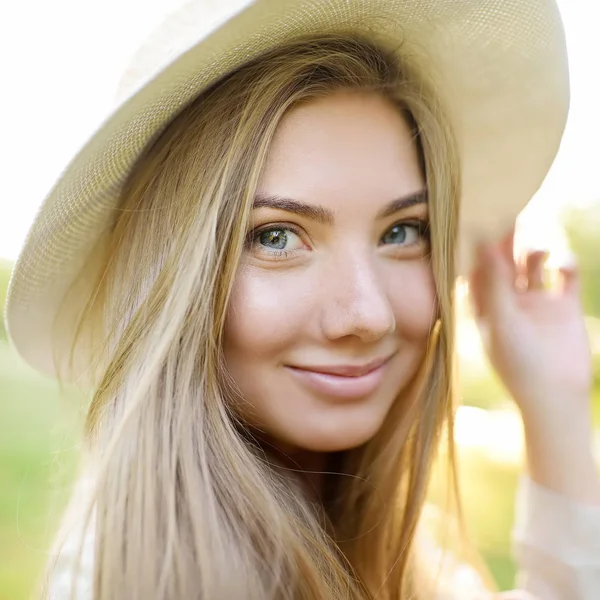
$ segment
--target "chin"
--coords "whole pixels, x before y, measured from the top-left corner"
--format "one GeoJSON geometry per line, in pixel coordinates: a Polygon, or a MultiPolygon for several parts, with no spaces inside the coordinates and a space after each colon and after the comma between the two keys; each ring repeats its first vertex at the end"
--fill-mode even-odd
{"type": "Polygon", "coordinates": [[[353,449],[363,445],[370,441],[376,434],[380,428],[380,424],[372,427],[365,427],[366,423],[362,423],[360,427],[340,427],[339,424],[333,429],[323,429],[321,428],[317,431],[305,431],[303,436],[297,440],[296,446],[308,451],[320,453],[328,453],[344,451],[353,449]]]}
{"type": "Polygon", "coordinates": [[[344,444],[342,441],[334,440],[315,440],[314,443],[308,444],[303,444],[302,449],[308,451],[316,453],[333,453],[347,451],[357,448],[368,442],[373,436],[361,438],[360,440],[346,441],[344,444]]]}

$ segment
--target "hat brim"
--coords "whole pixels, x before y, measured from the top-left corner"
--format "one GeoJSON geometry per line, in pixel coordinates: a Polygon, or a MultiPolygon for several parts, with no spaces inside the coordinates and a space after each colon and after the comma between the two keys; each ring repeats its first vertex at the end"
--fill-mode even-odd
{"type": "Polygon", "coordinates": [[[25,360],[40,371],[55,375],[53,352],[70,344],[69,334],[53,327],[58,307],[91,250],[103,234],[118,202],[121,186],[146,145],[163,131],[175,115],[207,87],[240,65],[300,35],[355,31],[375,38],[390,49],[418,56],[420,67],[435,75],[436,89],[457,137],[463,185],[459,245],[460,271],[467,269],[474,240],[498,237],[512,222],[539,188],[556,155],[565,126],[569,102],[568,66],[563,28],[555,0],[257,0],[251,4],[226,10],[208,26],[198,2],[192,2],[173,15],[149,42],[140,62],[128,73],[128,80],[137,82],[125,90],[126,97],[72,161],[41,206],[26,239],[10,280],[5,313],[6,327],[12,344],[25,360]]]}

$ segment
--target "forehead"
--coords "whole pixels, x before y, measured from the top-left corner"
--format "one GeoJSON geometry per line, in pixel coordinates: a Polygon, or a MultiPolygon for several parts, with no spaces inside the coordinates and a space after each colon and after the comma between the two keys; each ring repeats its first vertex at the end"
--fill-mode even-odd
{"type": "Polygon", "coordinates": [[[425,186],[419,164],[417,143],[399,108],[383,97],[375,93],[338,92],[329,96],[313,100],[294,108],[284,117],[277,130],[259,188],[259,192],[282,195],[304,201],[343,206],[351,205],[353,201],[388,202],[394,198],[419,191],[425,186]]]}

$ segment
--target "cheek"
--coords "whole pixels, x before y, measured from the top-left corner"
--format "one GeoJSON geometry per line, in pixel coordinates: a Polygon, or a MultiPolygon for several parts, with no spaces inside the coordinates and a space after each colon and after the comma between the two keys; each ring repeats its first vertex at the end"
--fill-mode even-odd
{"type": "Polygon", "coordinates": [[[274,272],[270,273],[251,267],[242,266],[237,274],[228,310],[225,331],[225,355],[250,361],[257,358],[273,355],[289,346],[300,334],[300,326],[305,320],[309,305],[298,292],[298,279],[285,274],[274,272]]]}
{"type": "Polygon", "coordinates": [[[404,340],[418,342],[427,340],[436,314],[436,296],[434,279],[429,265],[424,262],[416,262],[402,264],[402,273],[395,273],[395,276],[390,278],[389,296],[396,321],[397,332],[404,340]]]}

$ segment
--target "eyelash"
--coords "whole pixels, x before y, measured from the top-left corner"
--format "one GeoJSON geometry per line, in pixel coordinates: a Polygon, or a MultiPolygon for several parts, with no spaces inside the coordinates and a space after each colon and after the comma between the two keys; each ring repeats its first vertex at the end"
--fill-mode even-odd
{"type": "MultiPolygon", "coordinates": [[[[289,231],[302,238],[302,232],[296,227],[290,224],[278,223],[273,223],[255,229],[250,232],[247,237],[247,246],[252,247],[263,233],[274,230],[282,230],[289,231]]],[[[429,221],[426,219],[414,219],[410,220],[398,221],[390,226],[383,235],[395,227],[402,225],[416,228],[418,232],[419,237],[423,239],[426,243],[430,243],[430,236],[429,221]]],[[[264,253],[268,254],[272,259],[279,260],[287,258],[296,252],[295,250],[287,250],[264,250],[264,253]]]]}
{"type": "Polygon", "coordinates": [[[400,221],[392,225],[386,232],[386,233],[395,227],[402,225],[416,228],[419,236],[427,241],[431,240],[430,239],[430,222],[426,219],[414,219],[408,220],[400,221]]]}

